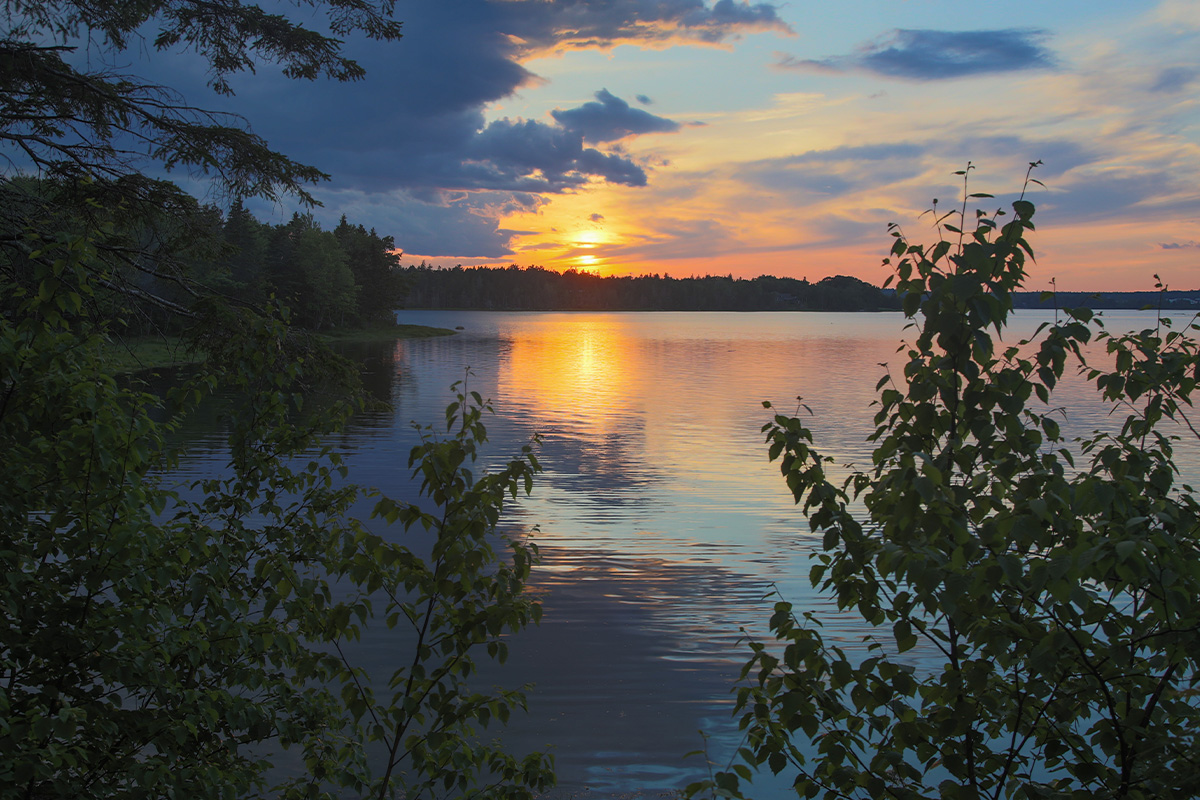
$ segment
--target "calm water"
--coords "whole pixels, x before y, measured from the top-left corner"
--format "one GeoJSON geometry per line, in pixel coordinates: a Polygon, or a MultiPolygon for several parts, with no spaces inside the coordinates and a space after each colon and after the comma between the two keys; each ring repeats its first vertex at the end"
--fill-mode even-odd
{"type": "MultiPolygon", "coordinates": [[[[514,638],[509,664],[486,675],[509,686],[533,681],[529,716],[514,720],[506,736],[513,750],[553,747],[564,795],[586,792],[595,795],[676,789],[705,773],[704,759],[682,755],[707,745],[709,756],[723,764],[738,743],[728,695],[746,655],[739,630],[762,634],[773,589],[799,605],[824,611],[827,635],[853,642],[862,634],[852,618],[839,615],[807,586],[808,559],[814,545],[775,467],[767,462],[760,428],[769,418],[763,399],[791,411],[799,394],[810,408],[819,447],[842,463],[869,463],[873,389],[889,361],[895,364],[904,321],[898,314],[518,313],[403,311],[401,321],[463,330],[453,337],[404,341],[353,352],[366,364],[369,387],[394,405],[394,413],[363,415],[341,440],[356,482],[411,498],[406,458],[416,438],[409,422],[435,423],[452,397],[449,387],[470,369],[469,387],[495,402],[488,457],[502,460],[538,432],[545,473],[509,520],[520,529],[532,529],[545,557],[532,582],[546,607],[543,624],[514,638]]],[[[1067,429],[1081,432],[1107,423],[1105,413],[1076,381],[1056,401],[1066,407],[1067,429]]],[[[1150,318],[1135,312],[1108,312],[1110,329],[1142,327],[1150,318]]],[[[1181,453],[1186,474],[1200,477],[1200,455],[1190,446],[1181,453]]],[[[221,456],[215,444],[188,467],[202,472],[221,456]]],[[[1032,331],[1042,316],[1020,316],[1015,333],[1032,331]]],[[[374,657],[385,664],[393,651],[381,643],[374,657]]],[[[783,795],[782,789],[766,784],[756,796],[783,795]]]]}

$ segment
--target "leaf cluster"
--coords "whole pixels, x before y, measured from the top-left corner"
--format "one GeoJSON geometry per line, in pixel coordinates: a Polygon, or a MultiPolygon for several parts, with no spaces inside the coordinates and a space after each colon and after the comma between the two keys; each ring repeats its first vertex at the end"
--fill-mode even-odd
{"type": "Polygon", "coordinates": [[[754,642],[737,700],[747,737],[740,763],[691,789],[739,798],[753,766],[792,775],[798,796],[834,798],[1151,798],[1200,796],[1198,672],[1200,648],[1200,504],[1173,464],[1172,437],[1197,434],[1188,416],[1200,369],[1195,320],[1179,331],[1163,318],[1154,329],[1127,335],[1109,334],[1087,309],[1072,312],[1015,346],[1001,340],[1015,292],[1024,277],[1034,206],[1023,198],[1013,204],[1011,220],[978,212],[974,229],[964,233],[967,195],[961,212],[938,218],[939,241],[926,248],[893,228],[897,290],[916,336],[900,350],[903,369],[880,380],[872,466],[836,483],[803,420],[780,414],[764,428],[771,453],[823,548],[811,571],[812,583],[876,630],[861,649],[841,647],[821,636],[819,619],[780,599],[770,621],[775,643],[754,642]],[[1050,403],[1068,364],[1075,364],[1124,418],[1119,431],[1067,441],[1050,403]],[[1112,364],[1088,363],[1088,343],[1097,337],[1105,343],[1112,364]]]}
{"type": "Polygon", "coordinates": [[[454,794],[525,798],[554,784],[551,758],[538,753],[519,759],[479,735],[493,720],[505,725],[514,709],[525,709],[524,693],[510,690],[489,695],[470,690],[469,680],[475,673],[478,650],[503,664],[509,648],[503,637],[541,619],[541,606],[523,590],[538,555],[536,544],[498,531],[504,506],[532,490],[534,475],[542,469],[530,444],[500,470],[477,477],[471,468],[488,436],[482,418],[492,407],[459,382],[455,401],[446,408],[445,434],[428,427],[420,429],[423,441],[410,452],[409,464],[434,507],[427,509],[381,496],[371,514],[389,525],[434,536],[427,556],[361,530],[348,545],[346,575],[387,599],[383,615],[390,638],[403,631],[411,644],[411,658],[386,681],[392,695],[381,702],[359,671],[351,670],[356,692],[346,695],[350,712],[368,721],[369,738],[384,744],[388,754],[379,783],[379,798],[392,789],[391,777],[404,769],[403,795],[413,797],[454,794]],[[494,549],[503,544],[504,558],[494,549]]]}
{"type": "Polygon", "coordinates": [[[65,233],[56,240],[29,238],[32,282],[9,288],[17,305],[0,319],[0,455],[11,468],[0,492],[0,797],[334,797],[349,793],[408,797],[474,794],[520,798],[553,782],[548,760],[538,754],[518,759],[481,740],[478,730],[524,703],[519,692],[480,693],[469,683],[479,651],[503,659],[503,635],[537,619],[538,607],[522,590],[537,549],[496,532],[504,502],[529,489],[538,464],[530,449],[497,473],[475,477],[469,467],[485,434],[479,397],[462,396],[448,421],[461,421],[447,437],[428,437],[411,460],[437,510],[378,497],[374,513],[389,532],[374,532],[349,514],[361,493],[322,436],[339,427],[355,407],[341,392],[315,403],[315,391],[334,373],[310,340],[292,335],[280,320],[222,307],[199,307],[207,364],[169,394],[169,405],[108,375],[100,350],[109,334],[104,323],[80,312],[102,294],[90,238],[65,233]],[[224,473],[180,488],[171,476],[181,454],[170,442],[182,416],[219,394],[224,397],[229,460],[224,473]],[[390,676],[373,675],[355,664],[351,644],[373,623],[407,659],[390,676]],[[419,556],[408,529],[433,537],[432,556],[419,556]],[[303,768],[281,772],[274,752],[283,749],[303,768]],[[388,752],[382,767],[367,758],[375,741],[388,752]]]}

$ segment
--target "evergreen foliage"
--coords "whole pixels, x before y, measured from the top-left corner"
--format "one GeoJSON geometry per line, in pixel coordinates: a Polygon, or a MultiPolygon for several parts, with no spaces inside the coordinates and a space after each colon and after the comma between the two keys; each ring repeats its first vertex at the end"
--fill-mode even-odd
{"type": "Polygon", "coordinates": [[[400,268],[400,255],[391,236],[379,236],[373,228],[368,231],[361,225],[351,225],[344,214],[333,233],[346,256],[357,292],[356,321],[365,326],[394,324],[394,311],[404,303],[408,287],[400,268]]]}

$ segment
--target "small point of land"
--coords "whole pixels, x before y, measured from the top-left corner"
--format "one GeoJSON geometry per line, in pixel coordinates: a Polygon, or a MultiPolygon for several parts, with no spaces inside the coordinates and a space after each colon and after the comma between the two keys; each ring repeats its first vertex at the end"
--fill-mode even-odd
{"type": "Polygon", "coordinates": [[[412,324],[398,324],[391,327],[352,329],[329,331],[319,333],[318,337],[327,342],[357,342],[386,341],[396,339],[427,338],[452,335],[456,332],[448,329],[412,324]]]}

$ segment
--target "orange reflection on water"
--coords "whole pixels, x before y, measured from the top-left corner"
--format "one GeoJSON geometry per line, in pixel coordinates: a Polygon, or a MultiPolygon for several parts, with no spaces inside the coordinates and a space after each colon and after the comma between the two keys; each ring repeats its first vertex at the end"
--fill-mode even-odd
{"type": "MultiPolygon", "coordinates": [[[[826,385],[836,371],[823,362],[821,348],[777,339],[781,318],[686,314],[645,315],[560,313],[521,317],[521,325],[505,330],[496,396],[544,437],[543,460],[557,478],[534,502],[544,505],[543,538],[560,531],[606,530],[619,518],[624,532],[695,525],[716,537],[749,502],[759,509],[779,504],[790,512],[791,500],[765,456],[761,426],[769,417],[761,401],[794,398],[798,387],[815,378],[826,385]],[[687,515],[688,521],[661,518],[667,497],[683,501],[669,515],[687,515]],[[731,323],[741,334],[731,337],[723,323],[731,323]]],[[[874,378],[857,375],[869,388],[874,378]]]]}
{"type": "Polygon", "coordinates": [[[537,329],[537,335],[513,338],[506,361],[498,377],[499,396],[518,402],[532,412],[537,419],[554,419],[571,427],[584,429],[593,437],[627,432],[621,421],[637,411],[629,402],[636,396],[629,384],[641,371],[636,351],[622,331],[623,323],[612,315],[552,315],[566,318],[549,320],[537,329]]]}

